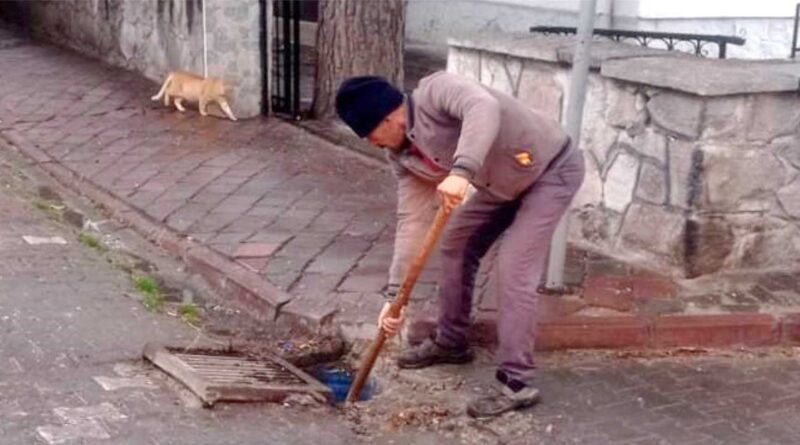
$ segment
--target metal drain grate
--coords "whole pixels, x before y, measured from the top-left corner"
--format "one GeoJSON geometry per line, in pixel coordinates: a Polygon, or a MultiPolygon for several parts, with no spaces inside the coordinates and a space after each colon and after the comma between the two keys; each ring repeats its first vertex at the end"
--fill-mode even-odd
{"type": "Polygon", "coordinates": [[[252,402],[260,402],[264,401],[279,402],[292,393],[303,393],[331,400],[332,396],[330,389],[284,360],[277,357],[261,358],[257,359],[234,352],[211,350],[185,350],[178,348],[167,348],[160,345],[148,344],[144,351],[144,356],[158,367],[185,385],[209,406],[219,401],[252,402]]]}

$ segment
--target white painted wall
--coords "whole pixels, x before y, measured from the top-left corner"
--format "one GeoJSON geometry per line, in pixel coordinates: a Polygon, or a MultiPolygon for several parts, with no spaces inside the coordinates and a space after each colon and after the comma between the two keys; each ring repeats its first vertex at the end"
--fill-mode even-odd
{"type": "MultiPolygon", "coordinates": [[[[573,12],[577,11],[581,0],[483,0],[487,3],[492,3],[500,5],[504,4],[516,6],[522,6],[532,8],[550,9],[555,10],[573,12]]],[[[603,13],[607,13],[610,6],[613,2],[613,0],[597,0],[597,11],[603,13]]],[[[427,1],[441,1],[439,0],[424,0],[427,1]]]]}
{"type": "MultiPolygon", "coordinates": [[[[798,0],[598,0],[597,27],[740,36],[748,40],[744,47],[728,46],[728,56],[734,58],[787,58],[790,52],[794,11],[798,0]]],[[[576,26],[579,0],[408,0],[406,34],[411,44],[427,44],[444,49],[448,37],[486,31],[526,33],[531,26],[576,26]]]]}
{"type": "Polygon", "coordinates": [[[721,18],[788,18],[793,16],[798,0],[639,0],[638,18],[656,19],[721,18]]]}
{"type": "MultiPolygon", "coordinates": [[[[428,44],[445,48],[447,38],[488,31],[503,32],[520,32],[527,33],[530,26],[574,26],[577,16],[576,12],[579,0],[407,0],[407,15],[406,36],[411,44],[428,44]]],[[[612,0],[598,0],[598,25],[605,26],[610,24],[609,9],[612,0]]]]}
{"type": "Polygon", "coordinates": [[[746,39],[746,44],[742,46],[728,46],[728,57],[753,59],[788,58],[790,51],[796,5],[800,0],[616,0],[613,8],[614,16],[611,23],[617,28],[653,31],[694,33],[738,36],[746,39]]]}
{"type": "Polygon", "coordinates": [[[624,29],[635,29],[649,31],[679,32],[738,36],[746,39],[746,44],[742,46],[728,45],[728,58],[761,59],[785,59],[789,57],[792,38],[793,24],[793,19],[763,18],[671,19],[639,19],[629,20],[614,18],[614,27],[624,29]]]}

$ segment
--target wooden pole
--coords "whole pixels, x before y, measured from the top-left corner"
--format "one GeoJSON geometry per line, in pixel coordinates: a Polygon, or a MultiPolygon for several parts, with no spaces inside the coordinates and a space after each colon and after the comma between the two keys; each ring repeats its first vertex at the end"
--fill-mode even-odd
{"type": "MultiPolygon", "coordinates": [[[[419,252],[412,262],[397,296],[389,309],[387,317],[397,318],[409,300],[414,286],[423,268],[434,248],[448,220],[450,213],[440,206],[433,223],[424,240],[419,252]]],[[[379,331],[362,363],[347,397],[347,402],[353,402],[357,401],[368,377],[387,338],[386,334],[383,329],[379,327],[379,331]]]]}

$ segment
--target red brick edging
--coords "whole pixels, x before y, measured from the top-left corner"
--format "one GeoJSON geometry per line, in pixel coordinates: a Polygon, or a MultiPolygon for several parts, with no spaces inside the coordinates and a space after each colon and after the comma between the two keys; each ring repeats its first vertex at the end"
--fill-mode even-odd
{"type": "MultiPolygon", "coordinates": [[[[593,348],[624,348],[697,346],[702,347],[800,345],[800,313],[782,314],[783,315],[730,313],[723,314],[669,315],[656,317],[616,316],[571,316],[544,321],[539,324],[535,349],[542,350],[593,348]]],[[[472,338],[473,343],[492,346],[497,344],[496,322],[493,317],[481,316],[473,321],[472,338]]],[[[435,330],[436,318],[426,317],[414,321],[410,327],[410,341],[414,342],[426,337],[435,330]]]]}

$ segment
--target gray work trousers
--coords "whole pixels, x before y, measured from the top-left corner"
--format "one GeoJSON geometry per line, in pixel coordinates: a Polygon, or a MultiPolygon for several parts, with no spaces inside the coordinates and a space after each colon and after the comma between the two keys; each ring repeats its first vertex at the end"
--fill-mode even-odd
{"type": "Polygon", "coordinates": [[[441,258],[442,272],[439,289],[439,316],[436,341],[443,346],[466,347],[475,278],[480,260],[498,237],[503,233],[494,267],[496,288],[499,308],[497,324],[499,345],[497,356],[498,369],[504,371],[509,377],[527,384],[532,382],[535,366],[533,356],[537,310],[537,288],[546,266],[551,238],[557,225],[583,181],[584,173],[584,161],[581,151],[568,145],[551,163],[542,175],[530,188],[514,201],[500,201],[486,193],[479,191],[454,212],[441,239],[441,258]]]}

